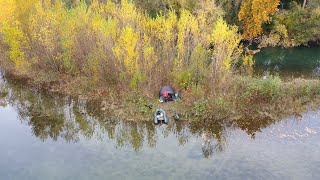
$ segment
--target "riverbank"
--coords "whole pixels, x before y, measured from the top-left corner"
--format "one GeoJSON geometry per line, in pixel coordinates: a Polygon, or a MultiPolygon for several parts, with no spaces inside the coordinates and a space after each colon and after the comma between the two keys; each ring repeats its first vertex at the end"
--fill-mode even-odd
{"type": "MultiPolygon", "coordinates": [[[[20,101],[21,95],[26,97],[26,92],[17,91],[17,97],[12,99],[11,103],[5,108],[0,107],[1,118],[0,122],[1,162],[2,167],[0,175],[0,179],[23,179],[27,178],[36,180],[53,178],[60,179],[74,179],[83,180],[93,177],[97,179],[158,179],[209,179],[258,179],[262,177],[269,179],[319,179],[317,164],[319,159],[320,135],[320,111],[310,112],[303,115],[302,120],[292,117],[280,120],[276,123],[261,121],[250,123],[243,123],[240,130],[235,124],[230,126],[215,122],[210,124],[198,122],[181,122],[164,126],[155,126],[150,122],[131,122],[109,118],[108,116],[99,116],[90,108],[83,109],[84,113],[79,115],[78,110],[73,104],[63,98],[56,97],[47,99],[44,95],[35,97],[33,107],[43,105],[44,112],[38,117],[30,113],[33,109],[24,101],[20,101]],[[62,118],[61,114],[66,114],[62,118]]],[[[29,103],[32,97],[28,94],[29,103]]]]}
{"type": "Polygon", "coordinates": [[[163,107],[158,101],[158,92],[162,85],[170,84],[181,92],[182,100],[164,108],[168,111],[173,112],[178,111],[184,119],[245,119],[257,116],[256,118],[276,118],[280,114],[289,114],[295,112],[291,108],[279,110],[278,106],[291,101],[297,101],[295,106],[300,107],[306,99],[315,99],[318,94],[318,81],[300,80],[286,81],[268,75],[263,79],[251,76],[254,64],[253,56],[243,52],[243,46],[241,41],[244,37],[237,26],[228,24],[223,18],[223,13],[215,10],[219,7],[206,8],[212,3],[208,2],[199,4],[199,14],[187,9],[182,9],[178,14],[173,10],[155,17],[151,17],[144,11],[137,9],[135,4],[130,1],[125,0],[118,3],[111,2],[103,3],[96,1],[89,3],[82,1],[69,7],[62,1],[41,1],[31,2],[26,6],[16,2],[12,2],[3,7],[7,14],[0,23],[0,64],[5,71],[23,84],[27,84],[33,88],[76,97],[80,99],[98,101],[101,110],[112,113],[117,116],[135,120],[149,118],[157,107],[163,107]]]}
{"type": "Polygon", "coordinates": [[[181,95],[182,99],[175,102],[161,104],[158,100],[158,96],[157,92],[152,92],[147,95],[137,91],[122,90],[105,86],[93,87],[86,89],[87,85],[83,82],[76,79],[64,78],[50,83],[25,77],[23,78],[16,75],[6,73],[6,80],[25,86],[39,90],[44,90],[51,93],[71,96],[82,100],[94,102],[100,111],[113,116],[132,121],[149,121],[153,116],[155,109],[160,107],[166,110],[171,118],[174,113],[180,114],[181,120],[194,121],[232,121],[238,123],[253,123],[258,120],[269,121],[275,121],[281,118],[292,115],[300,116],[301,113],[312,108],[316,108],[320,106],[320,81],[298,78],[288,81],[284,81],[277,77],[271,76],[265,79],[258,77],[249,77],[236,75],[229,81],[226,89],[215,94],[206,94],[205,89],[198,89],[198,91],[188,89],[181,91],[181,95]]]}

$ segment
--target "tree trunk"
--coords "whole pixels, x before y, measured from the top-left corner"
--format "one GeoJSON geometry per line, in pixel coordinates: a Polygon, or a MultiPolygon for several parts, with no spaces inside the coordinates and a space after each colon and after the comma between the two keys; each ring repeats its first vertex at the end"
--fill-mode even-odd
{"type": "Polygon", "coordinates": [[[304,9],[307,3],[307,0],[304,0],[303,3],[303,9],[304,9]]]}

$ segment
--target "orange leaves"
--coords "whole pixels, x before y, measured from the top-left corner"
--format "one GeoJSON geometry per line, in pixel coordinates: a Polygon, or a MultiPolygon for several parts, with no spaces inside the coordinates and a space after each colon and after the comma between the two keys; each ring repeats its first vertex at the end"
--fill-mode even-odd
{"type": "Polygon", "coordinates": [[[240,21],[242,21],[244,30],[243,34],[243,38],[248,39],[253,38],[261,34],[262,32],[262,24],[270,22],[270,15],[274,14],[278,9],[276,8],[279,4],[280,0],[244,0],[242,4],[238,16],[240,21]]]}

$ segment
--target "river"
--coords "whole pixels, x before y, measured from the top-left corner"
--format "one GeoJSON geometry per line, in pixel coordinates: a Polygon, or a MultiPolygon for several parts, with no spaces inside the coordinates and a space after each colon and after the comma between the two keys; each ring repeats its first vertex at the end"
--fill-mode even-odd
{"type": "Polygon", "coordinates": [[[293,48],[286,49],[282,48],[268,48],[262,49],[262,51],[254,56],[255,62],[255,75],[264,75],[267,73],[280,76],[283,78],[290,78],[294,77],[295,78],[299,77],[310,78],[320,78],[320,47],[297,47],[293,48]]]}
{"type": "MultiPolygon", "coordinates": [[[[203,122],[185,121],[170,121],[169,125],[153,126],[152,118],[139,122],[132,122],[114,118],[103,111],[97,102],[49,93],[26,87],[19,82],[3,77],[0,82],[0,179],[7,180],[48,180],[127,179],[252,179],[304,179],[320,179],[320,110],[306,112],[302,117],[291,117],[273,121],[260,119],[256,120],[223,121],[207,120],[203,122]]],[[[313,60],[308,71],[288,70],[290,76],[297,74],[313,77],[309,71],[316,69],[319,63],[313,60]]],[[[261,72],[270,71],[271,64],[276,64],[266,58],[266,65],[255,69],[261,72]]],[[[270,56],[272,49],[267,49],[258,56],[270,56]]],[[[292,64],[283,57],[280,64],[292,64]]],[[[278,68],[284,71],[289,68],[285,65],[278,68]]],[[[315,59],[320,58],[319,53],[315,59]]],[[[258,61],[263,63],[258,57],[258,61]]]]}

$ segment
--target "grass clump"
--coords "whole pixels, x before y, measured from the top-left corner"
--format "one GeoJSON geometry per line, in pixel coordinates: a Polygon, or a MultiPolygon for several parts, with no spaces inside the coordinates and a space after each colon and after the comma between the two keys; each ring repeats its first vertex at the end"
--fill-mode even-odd
{"type": "Polygon", "coordinates": [[[320,98],[320,81],[318,80],[295,79],[290,81],[282,81],[278,76],[273,76],[266,79],[251,77],[236,76],[231,83],[229,90],[214,95],[204,96],[190,105],[191,100],[186,100],[180,103],[187,105],[183,106],[184,110],[188,116],[195,116],[199,119],[232,120],[232,119],[237,121],[241,119],[248,121],[248,119],[255,120],[271,121],[290,115],[298,115],[310,108],[317,107],[320,105],[319,96],[320,98]]]}
{"type": "Polygon", "coordinates": [[[253,101],[271,101],[275,100],[280,97],[281,93],[281,86],[282,80],[278,77],[271,77],[266,79],[256,78],[239,78],[239,81],[235,81],[239,83],[240,90],[239,88],[239,90],[241,93],[240,97],[244,99],[245,100],[252,102],[253,101]],[[240,91],[242,90],[243,92],[240,91]]]}

